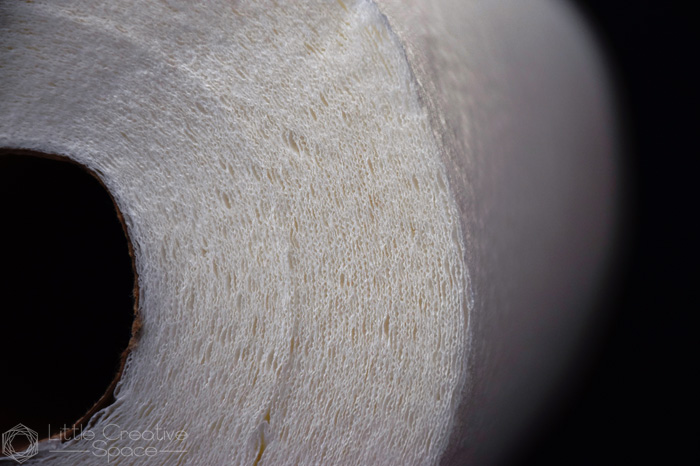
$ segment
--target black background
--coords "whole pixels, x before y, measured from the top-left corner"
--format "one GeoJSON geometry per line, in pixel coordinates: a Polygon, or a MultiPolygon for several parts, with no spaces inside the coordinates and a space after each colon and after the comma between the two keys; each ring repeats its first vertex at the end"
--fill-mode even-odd
{"type": "Polygon", "coordinates": [[[602,311],[612,316],[609,328],[604,329],[602,344],[595,350],[592,361],[582,367],[578,384],[547,424],[511,458],[510,465],[700,464],[696,420],[691,399],[698,394],[691,386],[691,380],[698,372],[695,329],[689,318],[700,308],[688,298],[697,293],[697,268],[691,255],[690,239],[698,237],[695,222],[698,212],[694,199],[697,171],[692,168],[698,153],[693,140],[698,137],[697,74],[698,40],[691,21],[697,23],[697,14],[691,14],[690,2],[583,0],[575,2],[598,37],[613,74],[625,135],[624,165],[626,212],[619,263],[609,284],[602,311]]]}

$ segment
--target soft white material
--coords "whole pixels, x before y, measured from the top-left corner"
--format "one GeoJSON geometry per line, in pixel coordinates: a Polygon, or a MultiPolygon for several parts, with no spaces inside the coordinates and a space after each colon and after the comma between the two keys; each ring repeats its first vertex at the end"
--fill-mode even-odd
{"type": "MultiPolygon", "coordinates": [[[[116,391],[116,402],[95,416],[89,428],[100,438],[109,425],[129,431],[187,431],[187,439],[173,443],[168,454],[162,440],[118,438],[99,447],[153,447],[159,450],[154,458],[130,456],[111,459],[118,464],[434,464],[445,449],[467,371],[469,289],[460,221],[440,153],[401,45],[374,3],[352,1],[239,5],[228,0],[202,2],[92,1],[3,2],[1,9],[0,147],[28,149],[67,156],[97,172],[122,210],[136,254],[143,331],[116,391]]],[[[66,443],[44,442],[37,460],[69,465],[105,463],[87,438],[66,443]]]]}

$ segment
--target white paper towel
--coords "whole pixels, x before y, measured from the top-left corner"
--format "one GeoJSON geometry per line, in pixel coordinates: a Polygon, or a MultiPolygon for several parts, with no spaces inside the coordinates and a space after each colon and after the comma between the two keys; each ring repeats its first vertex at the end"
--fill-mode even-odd
{"type": "MultiPolygon", "coordinates": [[[[135,253],[143,328],[115,392],[116,402],[94,415],[84,434],[66,443],[43,441],[36,459],[57,464],[334,464],[433,464],[478,442],[480,408],[516,399],[512,376],[522,367],[527,381],[542,367],[512,362],[568,346],[531,323],[546,320],[569,336],[584,318],[555,317],[588,293],[603,256],[610,209],[603,205],[600,225],[585,224],[601,239],[564,260],[559,256],[569,245],[547,222],[565,222],[581,202],[597,205],[609,188],[609,167],[596,156],[591,163],[604,175],[590,201],[580,201],[581,185],[593,175],[576,171],[593,150],[580,137],[605,103],[579,103],[583,95],[598,90],[597,62],[579,32],[564,31],[571,18],[544,2],[533,2],[535,14],[506,1],[494,9],[479,1],[457,8],[449,2],[376,5],[369,1],[240,3],[223,1],[11,2],[3,3],[0,146],[66,156],[95,172],[113,195],[123,215],[135,253]],[[520,47],[533,55],[508,55],[515,32],[496,29],[510,22],[522,28],[546,26],[569,42],[543,49],[537,37],[520,47]],[[527,293],[539,293],[552,271],[569,270],[574,262],[584,280],[566,289],[570,273],[549,282],[555,300],[536,307],[527,293]],[[580,91],[558,53],[575,51],[582,63],[593,65],[580,91]],[[460,42],[458,17],[472,21],[468,34],[486,39],[460,42]],[[474,297],[468,270],[475,269],[480,287],[474,297]],[[522,74],[508,74],[518,56],[523,60],[522,74]],[[544,246],[527,244],[536,236],[552,241],[544,246]],[[554,100],[533,108],[536,98],[549,95],[554,100]],[[469,359],[472,332],[479,352],[469,359]],[[551,135],[535,133],[549,124],[555,128],[551,135]],[[553,62],[565,76],[550,72],[553,62]],[[479,312],[475,330],[470,313],[479,312]],[[579,256],[594,254],[582,265],[579,256]]],[[[603,136],[603,154],[612,151],[603,136]]]]}

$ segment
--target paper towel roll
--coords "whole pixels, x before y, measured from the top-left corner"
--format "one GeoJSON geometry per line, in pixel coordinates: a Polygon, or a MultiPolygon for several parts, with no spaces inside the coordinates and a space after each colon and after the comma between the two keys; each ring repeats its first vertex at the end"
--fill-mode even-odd
{"type": "Polygon", "coordinates": [[[545,374],[555,378],[575,342],[603,260],[611,228],[612,144],[607,98],[599,61],[576,20],[563,7],[543,2],[351,2],[237,3],[223,0],[203,2],[29,2],[3,4],[0,147],[64,156],[85,166],[100,178],[121,210],[134,249],[141,327],[114,393],[114,402],[92,415],[89,424],[70,441],[42,441],[36,459],[59,464],[275,464],[428,464],[489,458],[529,416],[523,402],[535,406],[550,385],[532,381],[545,374]]]}

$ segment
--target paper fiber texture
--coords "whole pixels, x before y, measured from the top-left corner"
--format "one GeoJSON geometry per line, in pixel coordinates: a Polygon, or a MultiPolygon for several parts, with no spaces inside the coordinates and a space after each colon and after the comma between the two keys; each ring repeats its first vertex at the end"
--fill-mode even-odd
{"type": "Polygon", "coordinates": [[[136,256],[143,333],[129,358],[112,404],[96,415],[89,429],[98,436],[43,448],[39,456],[56,464],[94,464],[106,451],[122,451],[121,461],[212,464],[289,464],[310,463],[401,464],[434,463],[445,447],[466,368],[468,280],[458,213],[435,139],[401,45],[376,6],[368,2],[269,5],[211,1],[200,5],[192,2],[56,2],[4,5],[3,58],[2,145],[66,156],[88,167],[101,178],[121,209],[136,256]],[[157,425],[164,431],[188,433],[176,447],[157,439],[123,437],[116,431],[152,431],[157,425]],[[126,455],[135,446],[157,448],[156,457],[126,455]]]}

